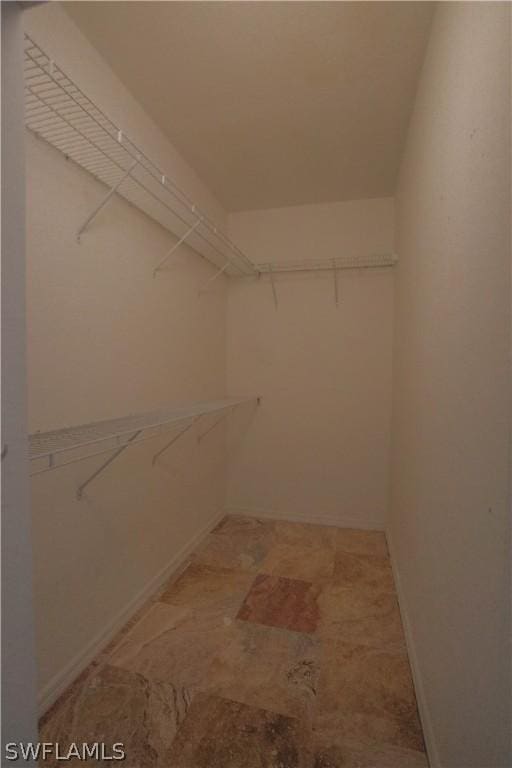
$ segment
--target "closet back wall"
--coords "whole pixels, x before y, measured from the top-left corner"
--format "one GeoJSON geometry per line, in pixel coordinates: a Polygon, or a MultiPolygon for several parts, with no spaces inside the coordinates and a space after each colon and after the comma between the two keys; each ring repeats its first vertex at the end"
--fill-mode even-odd
{"type": "MultiPolygon", "coordinates": [[[[231,281],[228,290],[228,389],[235,393],[257,392],[263,401],[249,429],[243,429],[243,414],[235,414],[232,423],[228,481],[228,508],[243,512],[365,528],[383,528],[387,501],[391,399],[391,361],[393,274],[390,268],[338,272],[339,304],[336,308],[332,271],[276,275],[277,311],[268,279],[231,281]]],[[[278,262],[393,253],[393,199],[385,198],[237,213],[229,216],[230,235],[253,260],[278,262]]]]}
{"type": "MultiPolygon", "coordinates": [[[[154,409],[172,403],[221,398],[225,395],[225,278],[218,279],[213,290],[199,297],[198,288],[215,270],[185,246],[172,257],[169,268],[153,278],[152,270],[176,239],[124,200],[114,197],[77,244],[75,232],[105,193],[104,187],[53,148],[27,134],[27,193],[28,348],[30,431],[50,429],[154,409]]],[[[225,452],[223,429],[212,431],[198,447],[194,432],[185,436],[152,467],[151,456],[170,439],[168,435],[131,448],[89,487],[82,502],[76,500],[76,489],[106,458],[91,459],[32,478],[35,587],[40,698],[43,710],[77,673],[190,544],[207,529],[224,506],[225,452]]],[[[156,159],[222,227],[225,223],[223,211],[57,4],[48,4],[27,12],[27,31],[138,144],[156,159]]]]}

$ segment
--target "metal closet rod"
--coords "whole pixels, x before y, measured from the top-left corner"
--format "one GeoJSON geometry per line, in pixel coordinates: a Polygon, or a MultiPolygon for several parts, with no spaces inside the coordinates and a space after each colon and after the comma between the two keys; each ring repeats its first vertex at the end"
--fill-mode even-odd
{"type": "MultiPolygon", "coordinates": [[[[138,160],[142,166],[167,192],[171,194],[192,213],[198,216],[205,227],[240,259],[244,262],[245,266],[254,272],[254,266],[251,261],[229,238],[193,201],[167,174],[163,173],[156,163],[144,152],[138,148],[114,122],[77,86],[51,58],[29,35],[25,33],[25,37],[37,52],[38,56],[46,60],[44,64],[37,60],[32,52],[25,47],[25,54],[39,71],[48,78],[84,111],[86,115],[113,138],[117,137],[118,141],[123,141],[123,146],[127,153],[131,155],[134,160],[138,160]],[[76,94],[83,98],[96,114],[91,113],[78,100],[76,94]],[[55,77],[56,70],[66,82],[65,85],[55,77]],[[97,114],[106,124],[99,122],[97,114]],[[69,92],[70,87],[74,89],[74,93],[69,92]]],[[[39,99],[42,103],[49,106],[43,99],[39,99]]],[[[36,92],[32,94],[39,98],[36,92]]]]}

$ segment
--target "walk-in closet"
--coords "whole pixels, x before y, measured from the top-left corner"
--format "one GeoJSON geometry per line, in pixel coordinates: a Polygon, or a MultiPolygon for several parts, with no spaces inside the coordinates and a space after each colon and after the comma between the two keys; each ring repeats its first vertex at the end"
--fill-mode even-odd
{"type": "Polygon", "coordinates": [[[511,197],[511,10],[509,2],[120,2],[2,2],[2,607],[4,765],[120,764],[137,768],[503,768],[511,765],[510,587],[511,197]]]}

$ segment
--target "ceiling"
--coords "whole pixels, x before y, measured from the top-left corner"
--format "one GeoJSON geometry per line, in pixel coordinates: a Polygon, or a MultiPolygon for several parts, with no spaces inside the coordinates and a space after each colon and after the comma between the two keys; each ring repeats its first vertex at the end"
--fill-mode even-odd
{"type": "Polygon", "coordinates": [[[392,195],[433,9],[429,2],[148,2],[65,2],[66,11],[228,211],[232,211],[392,195]]]}

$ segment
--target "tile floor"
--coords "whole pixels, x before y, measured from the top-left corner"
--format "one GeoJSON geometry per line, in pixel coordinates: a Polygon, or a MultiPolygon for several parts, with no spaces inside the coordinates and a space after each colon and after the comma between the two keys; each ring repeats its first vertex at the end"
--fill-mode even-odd
{"type": "Polygon", "coordinates": [[[60,743],[62,753],[69,742],[123,742],[127,756],[122,764],[131,768],[422,768],[428,766],[384,534],[231,516],[225,518],[195,552],[186,568],[163,588],[47,713],[41,723],[41,740],[60,743]]]}

